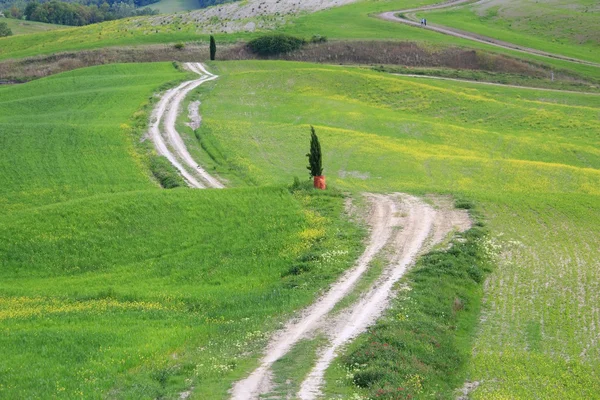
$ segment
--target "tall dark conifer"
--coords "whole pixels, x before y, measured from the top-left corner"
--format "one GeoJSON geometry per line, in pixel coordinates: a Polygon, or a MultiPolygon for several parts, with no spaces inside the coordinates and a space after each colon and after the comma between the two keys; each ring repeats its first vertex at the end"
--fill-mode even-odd
{"type": "Polygon", "coordinates": [[[313,126],[311,126],[311,133],[310,152],[306,155],[309,159],[309,165],[307,168],[310,172],[311,177],[317,176],[321,176],[323,171],[322,164],[322,159],[321,148],[319,140],[316,134],[313,126]]]}
{"type": "Polygon", "coordinates": [[[216,52],[216,43],[214,38],[211,34],[210,39],[210,60],[214,61],[215,60],[216,52]]]}

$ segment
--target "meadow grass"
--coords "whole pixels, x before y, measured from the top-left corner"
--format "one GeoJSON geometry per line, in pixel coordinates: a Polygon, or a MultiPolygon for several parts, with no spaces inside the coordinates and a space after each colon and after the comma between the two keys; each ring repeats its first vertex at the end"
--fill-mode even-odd
{"type": "Polygon", "coordinates": [[[417,14],[417,18],[426,17],[430,23],[453,27],[469,32],[473,32],[508,42],[554,53],[596,62],[600,62],[600,34],[597,29],[589,29],[600,24],[600,10],[596,2],[585,0],[570,1],[550,0],[542,3],[530,0],[522,1],[511,0],[495,6],[471,4],[446,10],[436,10],[417,14]]]}
{"type": "Polygon", "coordinates": [[[317,294],[353,263],[362,246],[363,230],[344,217],[344,197],[334,189],[326,193],[276,187],[197,191],[184,188],[163,191],[151,177],[148,143],[139,144],[154,95],[161,87],[188,77],[169,63],[114,65],[78,70],[18,86],[0,88],[0,136],[2,152],[0,242],[0,398],[142,398],[173,397],[193,387],[196,398],[225,398],[231,383],[255,364],[268,334],[296,310],[312,302],[317,294]]]}
{"type": "Polygon", "coordinates": [[[311,302],[317,292],[348,266],[360,246],[360,231],[339,219],[344,204],[340,197],[299,192],[293,195],[282,187],[218,191],[156,190],[104,195],[22,211],[2,220],[0,227],[0,318],[3,324],[0,340],[3,356],[0,393],[5,398],[46,397],[73,397],[94,398],[101,394],[123,398],[171,396],[195,386],[197,398],[224,398],[231,383],[256,359],[269,331],[277,327],[287,314],[311,302]],[[288,273],[297,262],[303,262],[303,273],[288,273]],[[338,251],[335,258],[319,256],[332,248],[338,251]]]}
{"type": "Polygon", "coordinates": [[[600,96],[529,90],[400,77],[365,70],[278,62],[215,63],[215,70],[223,76],[219,81],[202,88],[207,93],[203,104],[204,122],[199,132],[216,140],[232,163],[259,182],[287,183],[295,176],[305,176],[302,147],[309,124],[314,125],[323,141],[328,179],[339,187],[351,189],[394,190],[400,181],[403,189],[418,191],[525,191],[598,193],[600,153],[596,147],[599,124],[596,117],[600,96]]]}
{"type": "Polygon", "coordinates": [[[148,115],[140,110],[149,103],[161,85],[187,77],[168,63],[150,64],[123,64],[76,70],[26,84],[0,88],[0,173],[2,177],[0,188],[0,214],[36,205],[42,205],[96,194],[148,189],[156,186],[151,180],[137,144],[141,138],[141,133],[134,130],[140,124],[146,126],[148,115]]]}
{"type": "Polygon", "coordinates": [[[20,35],[43,32],[51,30],[60,29],[66,27],[64,25],[60,25],[45,23],[34,21],[19,20],[10,18],[1,18],[0,22],[5,22],[11,30],[14,35],[20,35]]]}
{"type": "MultiPolygon", "coordinates": [[[[197,133],[210,139],[227,157],[227,162],[255,182],[278,183],[303,175],[310,124],[315,126],[323,147],[325,174],[330,183],[350,191],[405,191],[413,193],[450,193],[477,203],[489,224],[489,239],[501,246],[499,263],[486,285],[481,322],[469,316],[470,323],[480,327],[466,335],[473,345],[471,359],[447,379],[442,398],[451,397],[452,389],[461,381],[458,376],[482,383],[474,393],[475,398],[591,398],[599,389],[600,348],[597,341],[597,269],[600,205],[599,96],[440,81],[428,81],[357,69],[295,63],[250,61],[213,63],[211,67],[221,78],[199,89],[205,121],[197,133]]],[[[421,397],[440,386],[436,379],[423,379],[421,397]]],[[[335,379],[344,382],[345,370],[339,361],[333,367],[335,379]]],[[[352,384],[334,393],[363,393],[352,384]]]]}

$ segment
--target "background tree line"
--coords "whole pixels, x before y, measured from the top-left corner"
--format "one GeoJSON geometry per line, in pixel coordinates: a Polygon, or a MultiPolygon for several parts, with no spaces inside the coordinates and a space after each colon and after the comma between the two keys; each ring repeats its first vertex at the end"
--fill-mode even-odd
{"type": "Polygon", "coordinates": [[[4,11],[5,16],[20,19],[24,18],[28,20],[49,23],[66,25],[79,26],[111,20],[142,15],[151,15],[158,14],[158,10],[155,10],[148,7],[139,8],[158,1],[159,0],[130,0],[126,1],[112,0],[82,0],[86,4],[51,0],[51,1],[40,3],[36,1],[25,3],[15,3],[9,8],[4,11]]]}

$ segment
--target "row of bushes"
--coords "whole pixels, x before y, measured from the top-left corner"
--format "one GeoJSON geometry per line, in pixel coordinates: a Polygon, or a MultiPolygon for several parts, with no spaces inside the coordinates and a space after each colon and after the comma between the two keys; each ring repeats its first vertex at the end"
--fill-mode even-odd
{"type": "Polygon", "coordinates": [[[4,37],[13,35],[12,31],[6,22],[0,22],[0,37],[4,37]]]}
{"type": "Polygon", "coordinates": [[[18,19],[24,18],[27,20],[48,23],[75,26],[79,26],[111,20],[143,15],[153,15],[158,14],[158,11],[150,8],[137,8],[135,2],[116,1],[109,3],[105,1],[98,5],[93,3],[89,5],[53,0],[43,3],[39,3],[35,1],[28,3],[24,9],[20,9],[14,6],[6,12],[7,16],[18,19]]]}
{"type": "Polygon", "coordinates": [[[328,41],[325,36],[315,35],[309,40],[307,40],[289,35],[281,34],[275,34],[273,35],[266,35],[252,40],[248,43],[248,47],[252,52],[261,56],[268,56],[281,54],[291,52],[299,49],[308,43],[319,43],[328,41]]]}

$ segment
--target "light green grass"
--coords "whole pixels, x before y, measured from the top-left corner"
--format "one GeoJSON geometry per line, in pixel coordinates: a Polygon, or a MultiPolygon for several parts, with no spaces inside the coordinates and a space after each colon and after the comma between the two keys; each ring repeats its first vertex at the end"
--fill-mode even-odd
{"type": "Polygon", "coordinates": [[[35,33],[44,32],[57,29],[65,29],[66,27],[62,25],[51,24],[32,21],[20,20],[8,18],[1,18],[0,22],[5,22],[12,31],[14,35],[21,35],[35,33]]]}
{"type": "Polygon", "coordinates": [[[596,2],[588,0],[569,1],[561,0],[552,0],[541,2],[530,0],[509,0],[495,6],[480,4],[468,5],[447,10],[439,10],[416,14],[418,18],[426,17],[429,23],[453,27],[469,32],[473,32],[523,46],[600,63],[600,30],[592,28],[600,25],[600,8],[596,2]]]}
{"type": "Polygon", "coordinates": [[[597,117],[600,96],[556,93],[401,77],[363,70],[295,63],[264,62],[216,63],[221,78],[214,84],[220,89],[209,92],[210,84],[201,90],[207,91],[207,101],[203,101],[204,123],[199,133],[215,138],[233,163],[261,182],[288,182],[294,176],[306,177],[304,152],[296,150],[302,148],[309,124],[314,124],[324,144],[324,157],[329,181],[342,188],[392,190],[398,185],[416,191],[471,191],[485,193],[489,191],[528,192],[532,190],[544,192],[578,192],[598,194],[600,155],[597,146],[597,132],[600,127],[597,117]],[[368,180],[358,176],[366,173],[368,180]]]}
{"type": "MultiPolygon", "coordinates": [[[[475,340],[474,355],[467,373],[469,379],[483,382],[474,395],[478,398],[589,398],[599,391],[600,351],[594,329],[596,291],[600,205],[599,96],[519,89],[398,77],[365,70],[281,62],[214,63],[212,69],[221,76],[219,80],[200,89],[205,120],[199,134],[209,136],[227,155],[229,163],[260,183],[288,182],[293,176],[305,177],[305,150],[310,124],[315,126],[323,148],[325,173],[329,183],[353,191],[406,191],[415,193],[442,192],[470,198],[482,207],[494,238],[501,244],[503,261],[492,275],[483,304],[485,315],[475,340]]],[[[343,378],[343,369],[334,375],[343,378]]]]}

